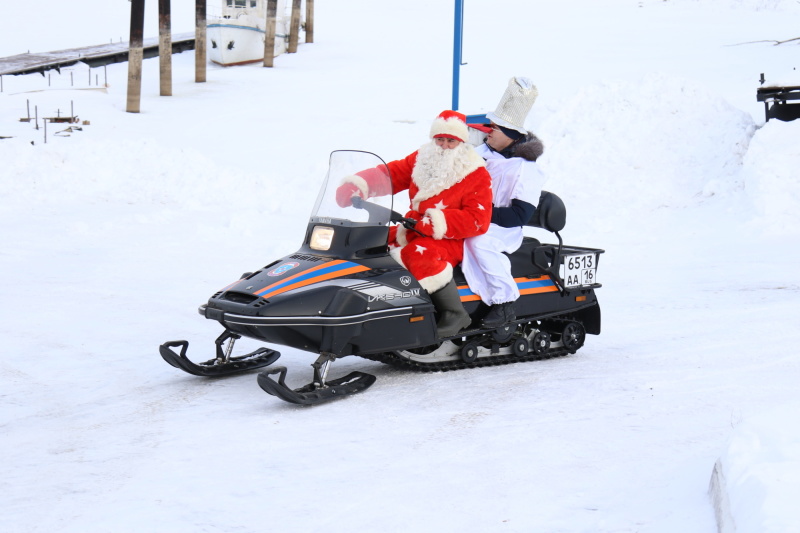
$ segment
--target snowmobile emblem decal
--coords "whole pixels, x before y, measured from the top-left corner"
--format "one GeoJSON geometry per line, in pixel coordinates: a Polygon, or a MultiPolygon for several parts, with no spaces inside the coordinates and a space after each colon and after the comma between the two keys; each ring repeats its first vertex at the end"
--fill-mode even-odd
{"type": "Polygon", "coordinates": [[[414,297],[418,297],[420,293],[420,289],[415,288],[408,291],[383,293],[374,295],[368,295],[368,302],[381,301],[390,301],[396,299],[405,299],[414,297]]]}
{"type": "Polygon", "coordinates": [[[400,279],[401,284],[405,286],[409,286],[411,283],[411,278],[408,276],[401,276],[400,279]]]}
{"type": "Polygon", "coordinates": [[[341,260],[334,260],[310,268],[290,276],[284,280],[278,281],[254,293],[263,298],[269,298],[288,291],[320,282],[353,274],[371,269],[370,268],[353,262],[341,260]]]}
{"type": "Polygon", "coordinates": [[[291,262],[289,263],[285,263],[277,267],[271,271],[267,273],[267,275],[273,277],[282,275],[288,271],[300,265],[296,262],[291,262]]]}

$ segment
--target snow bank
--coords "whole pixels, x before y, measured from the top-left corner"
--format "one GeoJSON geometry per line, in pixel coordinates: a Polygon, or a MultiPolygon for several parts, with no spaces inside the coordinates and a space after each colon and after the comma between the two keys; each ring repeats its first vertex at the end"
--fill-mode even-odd
{"type": "Polygon", "coordinates": [[[715,507],[719,531],[723,533],[784,533],[800,531],[795,511],[797,488],[800,484],[800,434],[787,422],[796,418],[800,403],[766,412],[749,420],[736,429],[727,448],[714,467],[709,491],[715,507]]]}
{"type": "Polygon", "coordinates": [[[800,121],[784,122],[777,120],[771,120],[760,129],[753,138],[743,163],[743,173],[746,192],[753,202],[757,211],[756,223],[770,233],[777,234],[799,234],[800,230],[797,223],[800,217],[800,175],[797,171],[800,167],[800,121]]]}
{"type": "Polygon", "coordinates": [[[750,115],[729,105],[726,101],[696,83],[659,74],[645,76],[639,83],[606,82],[585,87],[579,93],[543,122],[538,132],[547,145],[541,162],[549,175],[556,175],[561,188],[580,198],[599,200],[619,213],[647,210],[662,206],[680,206],[699,196],[708,196],[740,188],[739,171],[755,126],[750,115]]]}

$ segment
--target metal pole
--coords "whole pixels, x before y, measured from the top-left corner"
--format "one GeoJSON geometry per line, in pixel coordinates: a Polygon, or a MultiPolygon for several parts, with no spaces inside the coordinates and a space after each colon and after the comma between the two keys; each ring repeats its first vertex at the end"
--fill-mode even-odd
{"type": "Polygon", "coordinates": [[[458,110],[459,104],[460,67],[463,63],[462,62],[463,26],[464,3],[463,0],[455,0],[454,35],[453,71],[452,106],[452,110],[458,110]]]}
{"type": "Polygon", "coordinates": [[[140,112],[141,88],[141,82],[143,55],[143,29],[145,5],[145,0],[131,0],[131,22],[130,31],[127,105],[126,112],[136,113],[140,112]]]}
{"type": "Polygon", "coordinates": [[[266,5],[266,28],[264,50],[264,56],[263,67],[273,67],[274,63],[275,48],[276,26],[277,0],[267,0],[266,5]]]}
{"type": "Polygon", "coordinates": [[[196,14],[195,51],[195,82],[200,83],[206,81],[206,66],[207,58],[206,49],[207,27],[206,0],[196,0],[195,12],[196,14]]]}
{"type": "Polygon", "coordinates": [[[159,0],[159,48],[160,70],[160,96],[172,96],[172,60],[171,25],[171,9],[170,0],[159,0]]]}

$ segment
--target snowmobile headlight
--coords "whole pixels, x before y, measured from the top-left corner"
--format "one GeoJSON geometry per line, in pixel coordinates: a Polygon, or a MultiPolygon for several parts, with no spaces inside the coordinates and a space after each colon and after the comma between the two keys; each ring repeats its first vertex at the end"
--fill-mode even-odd
{"type": "Polygon", "coordinates": [[[332,242],[334,233],[334,229],[330,227],[320,226],[315,226],[312,232],[309,247],[315,250],[326,251],[330,249],[332,242]]]}

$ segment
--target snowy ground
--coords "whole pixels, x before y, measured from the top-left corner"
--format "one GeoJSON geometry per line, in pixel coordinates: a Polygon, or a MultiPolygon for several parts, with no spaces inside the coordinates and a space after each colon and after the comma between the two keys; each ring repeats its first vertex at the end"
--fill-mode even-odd
{"type": "MultiPolygon", "coordinates": [[[[158,59],[145,61],[141,114],[125,113],[127,64],[92,71],[110,87],[88,86],[85,65],[50,77],[2,77],[0,139],[0,294],[4,294],[0,370],[1,530],[10,532],[203,531],[411,531],[712,532],[718,529],[708,487],[716,464],[724,480],[723,527],[740,532],[799,531],[788,497],[800,485],[797,381],[800,376],[796,314],[800,300],[800,123],[764,122],[763,105],[755,100],[759,75],[793,77],[799,44],[766,42],[797,38],[798,2],[786,0],[636,0],[553,2],[518,0],[468,1],[460,110],[470,113],[492,111],[512,75],[532,77],[541,93],[528,121],[547,144],[542,164],[569,211],[566,243],[606,249],[599,268],[603,331],[574,356],[541,362],[450,373],[412,374],[354,358],[335,363],[336,376],[358,367],[379,377],[365,394],[313,408],[293,408],[260,391],[254,373],[216,380],[197,379],[165,365],[156,349],[163,341],[186,338],[195,360],[210,355],[219,327],[197,315],[196,308],[223,285],[298,248],[332,149],[363,149],[394,160],[424,143],[431,118],[450,105],[452,2],[409,1],[376,6],[365,0],[316,3],[315,42],[276,59],[276,67],[209,68],[207,84],[194,84],[194,54],[174,55],[174,97],[158,97],[158,59]],[[47,134],[22,121],[28,104],[42,117],[73,112],[91,123],[72,133],[52,123],[47,134]],[[508,34],[521,42],[508,50],[508,34]]],[[[16,6],[5,6],[0,56],[101,43],[127,30],[128,2],[97,10],[71,7],[69,27],[57,24],[64,2],[47,0],[41,21],[16,6]]],[[[313,356],[281,347],[291,385],[307,381],[313,356]]],[[[173,0],[173,31],[191,31],[191,1],[173,0]]]]}

